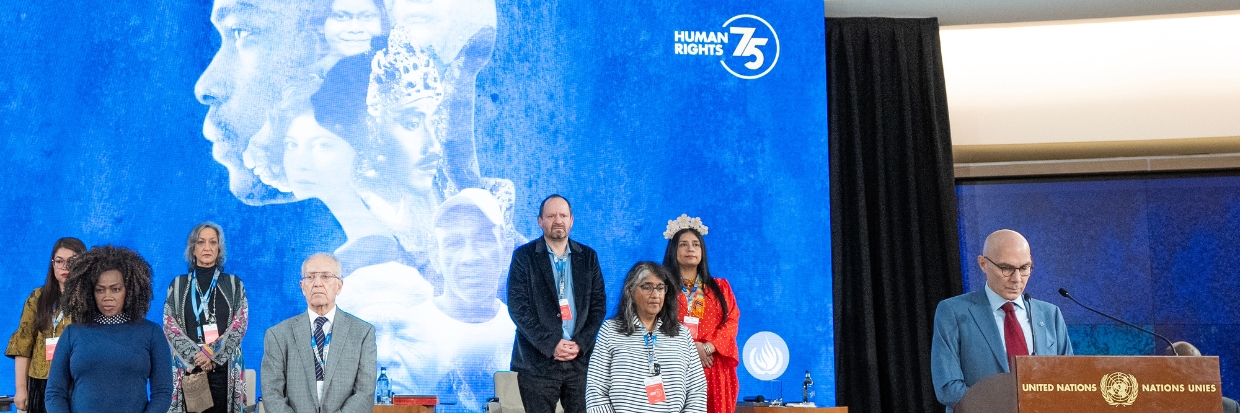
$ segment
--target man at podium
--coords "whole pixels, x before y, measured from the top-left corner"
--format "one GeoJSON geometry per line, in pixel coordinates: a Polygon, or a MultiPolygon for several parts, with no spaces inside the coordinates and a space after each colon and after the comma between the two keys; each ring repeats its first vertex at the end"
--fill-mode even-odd
{"type": "Polygon", "coordinates": [[[987,279],[985,289],[942,300],[936,309],[931,354],[931,369],[937,400],[947,406],[949,413],[970,386],[989,376],[1010,371],[1009,362],[1014,355],[1073,355],[1072,348],[1060,309],[1053,304],[1032,299],[1023,293],[1034,267],[1027,239],[1015,231],[1004,229],[990,234],[985,241],[983,254],[976,258],[987,279]]]}

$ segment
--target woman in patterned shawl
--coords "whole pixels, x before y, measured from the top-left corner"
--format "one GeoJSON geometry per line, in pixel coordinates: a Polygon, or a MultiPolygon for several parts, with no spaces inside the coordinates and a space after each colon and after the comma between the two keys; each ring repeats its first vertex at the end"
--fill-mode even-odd
{"type": "Polygon", "coordinates": [[[174,384],[171,413],[186,412],[185,397],[181,383],[184,375],[206,373],[214,406],[203,413],[241,413],[246,405],[241,341],[246,331],[248,322],[248,305],[244,286],[237,276],[221,272],[226,258],[225,238],[222,228],[215,223],[205,222],[194,227],[187,240],[185,254],[190,272],[174,278],[169,288],[163,316],[163,329],[171,348],[174,384]]]}

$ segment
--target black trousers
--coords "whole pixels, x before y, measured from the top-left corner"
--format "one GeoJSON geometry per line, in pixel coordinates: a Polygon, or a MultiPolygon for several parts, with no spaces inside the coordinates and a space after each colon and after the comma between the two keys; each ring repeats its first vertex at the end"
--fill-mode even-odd
{"type": "Polygon", "coordinates": [[[565,413],[582,413],[586,412],[585,401],[586,374],[567,371],[560,377],[547,377],[518,373],[518,386],[522,399],[522,403],[527,413],[554,413],[557,400],[561,403],[565,413]]]}
{"type": "Polygon", "coordinates": [[[46,413],[46,409],[44,403],[47,380],[34,378],[28,376],[27,385],[28,393],[26,413],[46,413]]]}
{"type": "Polygon", "coordinates": [[[201,413],[229,413],[229,408],[230,398],[228,394],[228,366],[217,366],[214,370],[207,372],[207,377],[213,403],[213,407],[206,410],[201,413]]]}

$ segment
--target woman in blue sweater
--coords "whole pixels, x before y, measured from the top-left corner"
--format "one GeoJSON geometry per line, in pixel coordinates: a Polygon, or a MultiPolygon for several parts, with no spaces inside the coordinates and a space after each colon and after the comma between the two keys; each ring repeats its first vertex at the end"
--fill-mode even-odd
{"type": "Polygon", "coordinates": [[[134,251],[121,247],[103,246],[93,248],[77,257],[72,263],[64,294],[66,311],[75,322],[65,329],[56,348],[47,385],[45,401],[48,413],[137,413],[166,413],[170,407],[172,387],[170,350],[159,324],[144,319],[152,299],[151,269],[145,260],[134,251]]]}

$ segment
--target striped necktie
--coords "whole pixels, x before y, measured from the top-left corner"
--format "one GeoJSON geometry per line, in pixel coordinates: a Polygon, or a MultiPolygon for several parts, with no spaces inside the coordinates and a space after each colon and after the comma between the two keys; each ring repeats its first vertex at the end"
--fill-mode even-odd
{"type": "Polygon", "coordinates": [[[329,320],[325,317],[321,316],[315,319],[315,329],[313,335],[318,356],[315,362],[315,369],[316,381],[323,381],[324,379],[323,362],[319,361],[325,360],[324,353],[326,338],[323,328],[324,324],[329,320]]]}

